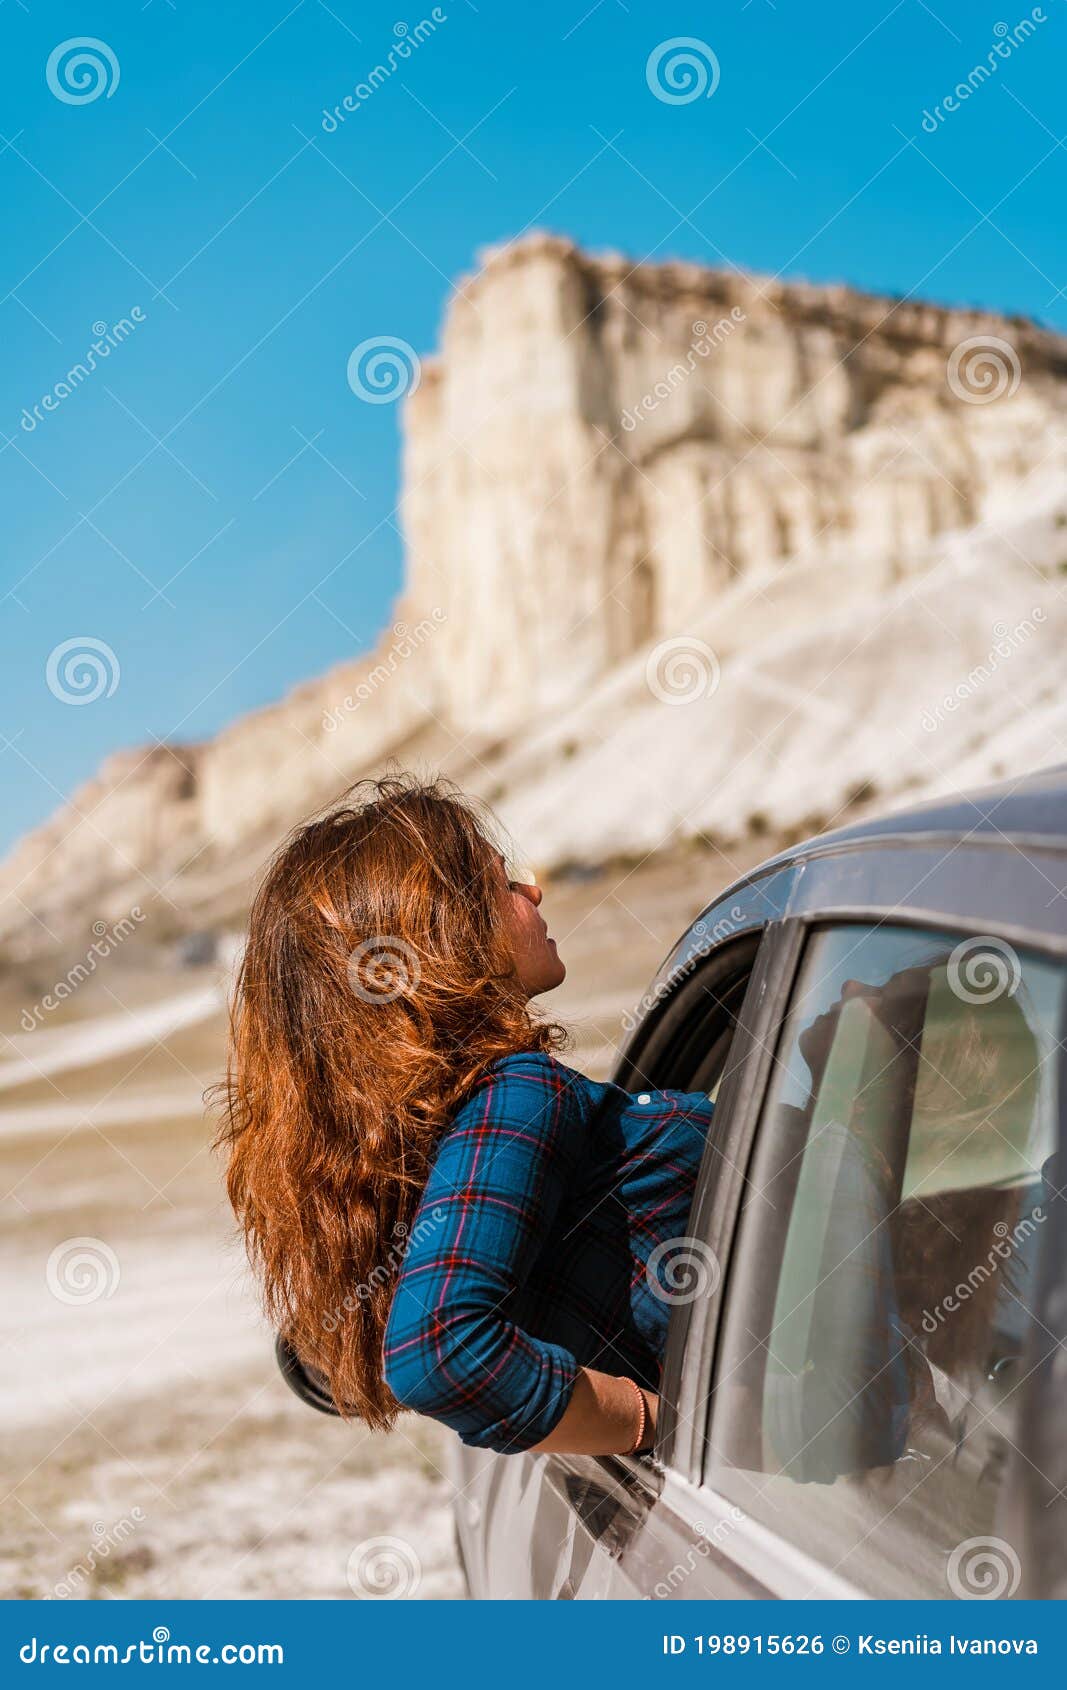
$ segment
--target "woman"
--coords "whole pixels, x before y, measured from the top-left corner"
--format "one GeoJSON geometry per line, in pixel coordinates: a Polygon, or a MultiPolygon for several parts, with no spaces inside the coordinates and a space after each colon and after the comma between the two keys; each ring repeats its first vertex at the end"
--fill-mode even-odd
{"type": "Polygon", "coordinates": [[[564,1031],[531,1011],[531,1000],[561,984],[566,971],[542,917],[540,888],[510,878],[484,817],[449,786],[393,777],[355,789],[344,807],[297,830],[277,855],[254,902],[233,1009],[222,1141],[229,1147],[228,1190],[272,1319],[304,1362],[322,1374],[338,1410],[385,1429],[403,1405],[450,1425],[466,1443],[506,1452],[529,1449],[601,1454],[649,1449],[655,1436],[661,1358],[690,1200],[713,1106],[704,1094],[626,1092],[585,1078],[554,1057],[564,1031]]]}

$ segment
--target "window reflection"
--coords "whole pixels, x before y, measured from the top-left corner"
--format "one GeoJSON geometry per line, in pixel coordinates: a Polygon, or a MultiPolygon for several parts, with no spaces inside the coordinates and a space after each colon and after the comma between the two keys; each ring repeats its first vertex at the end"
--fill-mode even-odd
{"type": "Polygon", "coordinates": [[[1027,1325],[1027,1301],[1042,1226],[1057,1195],[1051,1156],[1055,1041],[1060,1020],[1061,971],[1041,959],[1011,957],[1019,968],[978,991],[960,968],[960,945],[950,937],[902,930],[847,928],[824,933],[810,948],[796,1005],[788,1020],[749,1187],[712,1414],[711,1482],[864,1586],[885,1589],[884,1539],[897,1551],[891,1593],[939,1595],[946,1551],[993,1521],[1027,1325]]]}

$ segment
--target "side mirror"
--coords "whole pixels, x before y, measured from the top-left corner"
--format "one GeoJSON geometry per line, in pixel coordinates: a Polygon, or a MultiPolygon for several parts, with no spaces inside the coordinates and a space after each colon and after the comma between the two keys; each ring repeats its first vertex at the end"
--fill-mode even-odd
{"type": "Polygon", "coordinates": [[[275,1355],[279,1368],[286,1383],[302,1402],[322,1413],[337,1416],[337,1411],[321,1374],[307,1368],[283,1336],[279,1334],[275,1341],[275,1355]]]}

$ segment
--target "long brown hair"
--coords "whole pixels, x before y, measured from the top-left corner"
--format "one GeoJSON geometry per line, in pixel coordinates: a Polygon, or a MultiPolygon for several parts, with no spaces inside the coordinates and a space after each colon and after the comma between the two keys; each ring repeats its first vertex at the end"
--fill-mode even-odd
{"type": "Polygon", "coordinates": [[[339,808],[298,828],[275,855],[254,901],[233,1001],[227,1076],[215,1092],[224,1110],[218,1143],[228,1149],[227,1189],[263,1292],[266,1314],[303,1360],[323,1373],[337,1408],[381,1429],[391,1424],[397,1406],[382,1378],[381,1351],[394,1282],[437,1142],[457,1104],[496,1058],[522,1050],[547,1050],[563,1042],[563,1028],[534,1018],[516,980],[504,913],[505,891],[490,821],[449,784],[393,776],[356,785],[339,808]]]}

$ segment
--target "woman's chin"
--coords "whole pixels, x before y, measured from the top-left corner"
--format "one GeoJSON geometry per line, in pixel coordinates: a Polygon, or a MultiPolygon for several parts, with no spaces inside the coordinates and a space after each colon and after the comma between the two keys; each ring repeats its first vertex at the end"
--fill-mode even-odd
{"type": "Polygon", "coordinates": [[[553,952],[550,958],[546,959],[545,966],[538,971],[535,983],[529,993],[530,997],[540,996],[555,989],[563,983],[566,978],[566,968],[561,959],[553,952]]]}

